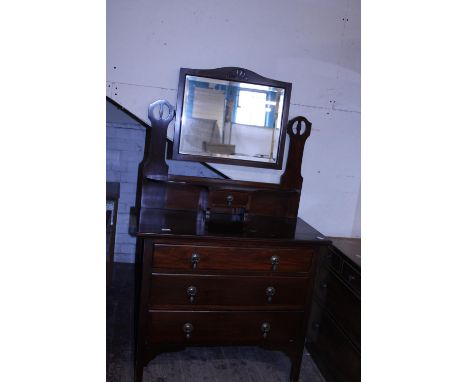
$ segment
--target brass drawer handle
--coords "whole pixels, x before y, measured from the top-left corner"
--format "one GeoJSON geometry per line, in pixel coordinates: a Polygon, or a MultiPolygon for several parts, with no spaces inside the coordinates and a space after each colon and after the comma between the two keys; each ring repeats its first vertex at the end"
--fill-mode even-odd
{"type": "Polygon", "coordinates": [[[191,257],[192,269],[196,269],[200,260],[200,255],[196,253],[193,253],[191,257]]]}
{"type": "Polygon", "coordinates": [[[270,324],[267,322],[265,322],[261,324],[261,331],[263,334],[263,338],[266,339],[270,331],[270,324]]]}
{"type": "Polygon", "coordinates": [[[272,266],[272,270],[275,271],[277,270],[279,263],[280,259],[279,256],[275,255],[272,255],[270,259],[272,266]]]}
{"type": "Polygon", "coordinates": [[[197,294],[197,288],[194,286],[189,286],[187,289],[187,294],[189,297],[190,303],[194,303],[196,294],[197,294]]]}
{"type": "Polygon", "coordinates": [[[183,326],[183,331],[185,334],[187,340],[190,339],[193,331],[193,325],[190,323],[185,323],[183,326]]]}
{"type": "Polygon", "coordinates": [[[270,286],[266,288],[266,295],[269,303],[273,302],[272,301],[272,299],[276,292],[276,289],[272,286],[270,286]]]}

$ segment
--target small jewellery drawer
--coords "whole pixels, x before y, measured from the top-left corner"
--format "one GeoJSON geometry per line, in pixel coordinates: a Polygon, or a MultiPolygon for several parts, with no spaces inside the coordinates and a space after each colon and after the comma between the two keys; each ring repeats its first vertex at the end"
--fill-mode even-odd
{"type": "Polygon", "coordinates": [[[303,328],[304,312],[224,312],[208,311],[198,312],[176,311],[150,311],[148,318],[148,341],[155,343],[218,343],[222,342],[237,343],[257,343],[261,341],[270,342],[294,342],[300,339],[303,328]]]}
{"type": "Polygon", "coordinates": [[[216,191],[212,191],[209,195],[209,205],[213,207],[243,207],[247,206],[249,199],[249,193],[239,191],[227,190],[218,190],[216,191]]]}
{"type": "Polygon", "coordinates": [[[180,270],[193,272],[217,270],[254,272],[297,273],[308,273],[311,269],[314,259],[314,251],[310,248],[280,248],[274,249],[270,248],[222,247],[201,246],[189,245],[176,245],[154,244],[152,259],[152,267],[156,270],[180,270]]]}
{"type": "Polygon", "coordinates": [[[195,275],[179,275],[153,274],[151,278],[150,287],[149,306],[156,309],[200,309],[206,306],[214,307],[218,309],[250,309],[254,308],[267,309],[304,309],[308,287],[309,277],[290,277],[227,276],[195,275]]]}

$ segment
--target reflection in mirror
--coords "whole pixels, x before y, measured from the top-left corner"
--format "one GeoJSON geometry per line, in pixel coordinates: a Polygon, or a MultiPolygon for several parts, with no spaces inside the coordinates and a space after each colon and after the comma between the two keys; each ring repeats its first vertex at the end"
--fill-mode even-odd
{"type": "Polygon", "coordinates": [[[277,163],[283,115],[283,108],[285,93],[285,89],[278,87],[273,87],[242,82],[222,80],[190,75],[186,75],[181,122],[179,153],[183,154],[215,157],[271,163],[277,163]]]}

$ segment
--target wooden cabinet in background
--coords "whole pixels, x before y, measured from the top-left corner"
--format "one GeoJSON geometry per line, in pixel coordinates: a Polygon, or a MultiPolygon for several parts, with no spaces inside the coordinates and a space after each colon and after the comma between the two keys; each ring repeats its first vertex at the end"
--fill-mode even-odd
{"type": "Polygon", "coordinates": [[[332,243],[320,257],[316,276],[313,300],[310,318],[308,323],[306,347],[328,382],[353,382],[360,381],[360,339],[361,335],[360,304],[360,239],[332,238],[332,243]]]}

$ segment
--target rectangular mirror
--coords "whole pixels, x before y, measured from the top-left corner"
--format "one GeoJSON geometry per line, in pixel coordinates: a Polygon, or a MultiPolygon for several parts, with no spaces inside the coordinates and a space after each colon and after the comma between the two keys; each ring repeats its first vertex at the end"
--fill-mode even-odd
{"type": "Polygon", "coordinates": [[[280,169],[282,164],[286,126],[288,118],[291,84],[268,79],[246,69],[229,67],[210,70],[196,70],[182,68],[180,72],[173,154],[172,159],[220,163],[280,169]]]}

